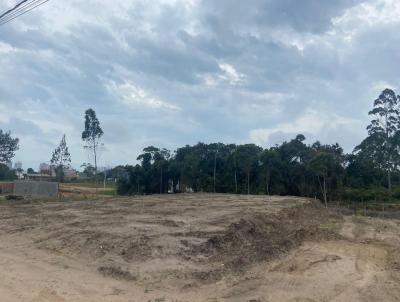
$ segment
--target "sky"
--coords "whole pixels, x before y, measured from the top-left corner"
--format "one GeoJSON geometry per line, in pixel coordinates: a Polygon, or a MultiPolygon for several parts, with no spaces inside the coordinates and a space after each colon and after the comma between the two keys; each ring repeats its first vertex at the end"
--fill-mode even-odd
{"type": "MultiPolygon", "coordinates": [[[[171,149],[198,142],[255,143],[263,147],[269,147],[295,137],[299,133],[305,134],[308,144],[318,139],[323,143],[338,143],[349,153],[366,135],[366,128],[370,119],[368,115],[374,100],[385,87],[397,90],[400,73],[400,0],[338,0],[334,1],[312,0],[130,0],[86,0],[51,0],[35,10],[0,27],[0,129],[7,130],[20,139],[20,148],[13,161],[21,161],[25,169],[32,167],[36,170],[41,162],[49,162],[52,153],[65,133],[75,169],[92,159],[83,148],[81,137],[84,125],[84,111],[92,107],[96,112],[104,132],[99,166],[113,166],[119,164],[133,164],[143,148],[150,145],[171,149]]],[[[0,11],[13,6],[16,0],[0,0],[0,11]]]]}

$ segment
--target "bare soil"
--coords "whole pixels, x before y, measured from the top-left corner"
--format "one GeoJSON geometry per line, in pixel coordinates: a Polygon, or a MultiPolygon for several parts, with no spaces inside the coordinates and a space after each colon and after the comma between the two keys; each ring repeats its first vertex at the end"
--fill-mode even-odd
{"type": "Polygon", "coordinates": [[[60,184],[59,192],[60,194],[60,198],[64,200],[66,199],[71,200],[94,199],[98,199],[104,197],[108,198],[113,195],[115,195],[115,188],[109,186],[104,188],[101,182],[97,183],[98,188],[96,190],[96,185],[93,183],[88,184],[82,183],[64,183],[60,184]]]}
{"type": "Polygon", "coordinates": [[[9,201],[0,203],[0,301],[201,301],[400,301],[400,221],[395,220],[338,215],[307,199],[287,197],[248,196],[215,194],[179,194],[66,202],[43,202],[9,201]]]}

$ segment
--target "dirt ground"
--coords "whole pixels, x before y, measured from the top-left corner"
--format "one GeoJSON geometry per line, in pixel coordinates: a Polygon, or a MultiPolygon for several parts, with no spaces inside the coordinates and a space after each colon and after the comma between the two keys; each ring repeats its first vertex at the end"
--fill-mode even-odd
{"type": "Polygon", "coordinates": [[[248,196],[216,194],[179,194],[173,195],[103,199],[99,201],[88,200],[68,202],[33,202],[13,201],[0,203],[0,301],[141,301],[150,302],[173,301],[246,301],[250,302],[275,301],[400,301],[400,221],[353,216],[341,216],[325,209],[306,199],[289,197],[248,196]]]}
{"type": "Polygon", "coordinates": [[[97,195],[96,194],[96,189],[95,184],[75,183],[64,183],[60,184],[60,197],[63,199],[73,200],[92,199],[102,197],[110,197],[110,195],[115,195],[115,188],[110,186],[104,188],[102,183],[98,182],[97,195]]]}

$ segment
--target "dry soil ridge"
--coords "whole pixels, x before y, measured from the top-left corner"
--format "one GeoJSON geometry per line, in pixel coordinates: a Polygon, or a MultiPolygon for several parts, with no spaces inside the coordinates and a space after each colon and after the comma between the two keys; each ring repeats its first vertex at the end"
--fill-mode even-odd
{"type": "Polygon", "coordinates": [[[158,196],[130,199],[118,199],[99,202],[87,201],[70,203],[14,204],[6,203],[0,205],[0,301],[230,301],[399,301],[400,294],[399,275],[400,226],[398,221],[350,217],[342,221],[329,214],[331,221],[325,219],[316,230],[313,223],[298,226],[295,231],[301,235],[278,255],[270,257],[264,253],[258,254],[257,244],[271,242],[267,237],[259,238],[259,232],[276,225],[273,220],[261,220],[261,228],[257,230],[257,224],[249,223],[249,219],[254,216],[280,217],[283,224],[292,206],[302,206],[308,202],[303,199],[277,197],[222,195],[196,195],[158,196]],[[231,238],[236,226],[246,226],[239,235],[250,233],[256,234],[239,254],[234,248],[237,234],[231,238]],[[204,281],[193,272],[212,272],[221,272],[218,278],[204,281]],[[221,248],[209,244],[216,239],[225,239],[218,243],[221,248]],[[251,256],[244,260],[236,257],[246,253],[251,256]],[[245,270],[237,271],[237,263],[244,265],[245,270]],[[207,247],[206,251],[193,250],[200,246],[207,247]],[[337,236],[325,230],[338,230],[337,236]],[[282,209],[287,213],[279,216],[282,209]]]}

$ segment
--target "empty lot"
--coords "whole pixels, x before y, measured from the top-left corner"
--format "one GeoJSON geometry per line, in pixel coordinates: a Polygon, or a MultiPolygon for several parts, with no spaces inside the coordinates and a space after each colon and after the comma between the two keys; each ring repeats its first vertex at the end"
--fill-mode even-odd
{"type": "Polygon", "coordinates": [[[397,254],[400,247],[400,223],[395,220],[383,220],[349,216],[343,217],[319,207],[307,199],[287,197],[248,196],[215,194],[179,194],[124,198],[110,198],[99,201],[87,200],[68,202],[4,202],[0,204],[0,297],[5,301],[378,301],[400,301],[400,258],[397,254]]]}

